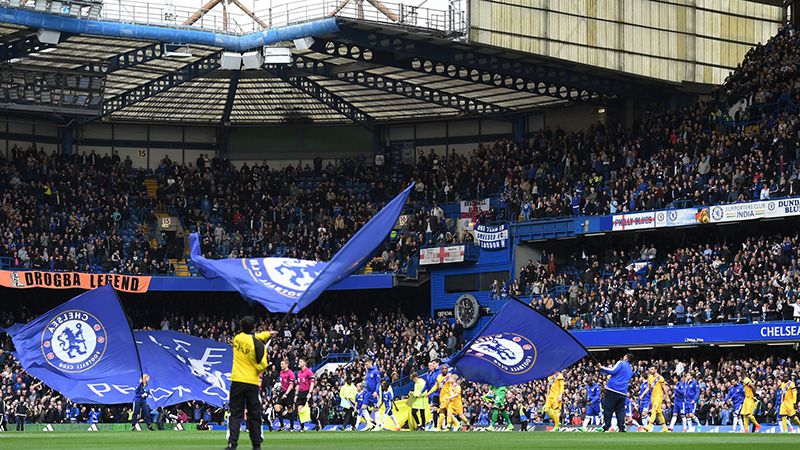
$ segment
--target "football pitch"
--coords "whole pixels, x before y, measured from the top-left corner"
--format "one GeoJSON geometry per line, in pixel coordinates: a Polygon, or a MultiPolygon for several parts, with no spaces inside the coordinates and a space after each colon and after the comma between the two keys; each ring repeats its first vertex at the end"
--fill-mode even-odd
{"type": "MultiPolygon", "coordinates": [[[[488,449],[504,450],[513,449],[671,449],[682,448],[688,450],[696,449],[769,448],[800,449],[800,435],[762,434],[758,435],[694,433],[690,434],[634,433],[551,433],[539,432],[495,433],[481,432],[459,433],[366,432],[360,433],[323,432],[301,433],[266,433],[263,445],[264,449],[369,449],[373,450],[394,449],[457,449],[461,450],[488,449]]],[[[111,449],[118,450],[130,450],[149,449],[160,450],[179,449],[190,450],[224,449],[226,442],[225,432],[186,432],[174,433],[165,431],[133,433],[114,432],[98,433],[76,432],[50,432],[0,433],[0,449],[19,450],[44,450],[48,449],[69,450],[111,449]]],[[[251,449],[249,439],[244,435],[238,447],[243,450],[251,449]]]]}

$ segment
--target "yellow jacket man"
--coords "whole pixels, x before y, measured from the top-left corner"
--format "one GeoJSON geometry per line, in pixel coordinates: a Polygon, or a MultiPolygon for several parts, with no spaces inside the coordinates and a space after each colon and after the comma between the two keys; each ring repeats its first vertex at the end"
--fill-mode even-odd
{"type": "Polygon", "coordinates": [[[255,327],[255,319],[251,316],[245,316],[240,321],[240,332],[233,338],[233,366],[231,376],[229,432],[227,449],[236,449],[238,444],[239,432],[246,408],[247,412],[247,426],[253,449],[260,450],[263,439],[262,434],[261,406],[260,397],[261,375],[268,365],[266,346],[266,341],[276,333],[272,331],[266,331],[253,334],[255,327]]]}
{"type": "Polygon", "coordinates": [[[354,421],[357,403],[356,398],[358,392],[356,387],[350,379],[340,388],[339,394],[341,401],[340,405],[343,409],[344,413],[343,425],[343,429],[345,429],[349,426],[354,427],[354,421]]]}
{"type": "Polygon", "coordinates": [[[411,397],[413,399],[411,403],[411,414],[417,428],[421,428],[425,426],[426,422],[426,418],[427,396],[429,393],[425,391],[426,381],[415,372],[410,375],[414,386],[411,397]]]}

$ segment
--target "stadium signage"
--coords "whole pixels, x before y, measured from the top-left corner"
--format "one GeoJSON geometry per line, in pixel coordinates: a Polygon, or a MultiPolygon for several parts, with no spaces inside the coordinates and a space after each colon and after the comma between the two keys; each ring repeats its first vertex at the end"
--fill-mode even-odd
{"type": "Polygon", "coordinates": [[[654,211],[649,212],[614,215],[612,217],[612,231],[622,231],[644,229],[650,229],[655,228],[656,221],[654,211]]]}
{"type": "Polygon", "coordinates": [[[800,323],[795,325],[773,326],[765,326],[761,328],[760,332],[761,336],[766,338],[779,337],[800,337],[800,323]]]}
{"type": "Polygon", "coordinates": [[[713,206],[709,208],[710,221],[714,223],[720,223],[736,221],[754,220],[768,218],[780,218],[796,216],[800,216],[800,198],[789,198],[787,199],[771,200],[721,205],[713,206]]]}
{"type": "Polygon", "coordinates": [[[655,228],[676,227],[694,225],[701,223],[708,223],[708,213],[706,208],[685,208],[681,209],[676,209],[655,211],[655,228]]]}
{"type": "Polygon", "coordinates": [[[465,245],[457,245],[455,246],[424,248],[419,250],[420,265],[430,265],[450,263],[465,262],[465,245]]]}
{"type": "Polygon", "coordinates": [[[489,225],[477,225],[475,228],[475,234],[481,248],[493,250],[506,248],[509,235],[507,224],[491,226],[489,225]]]}
{"type": "Polygon", "coordinates": [[[0,270],[0,286],[18,289],[36,288],[55,289],[93,289],[106,285],[111,285],[118,291],[133,293],[144,293],[148,291],[151,280],[151,276],[138,276],[114,274],[94,274],[74,272],[19,271],[10,271],[0,270]]]}
{"type": "Polygon", "coordinates": [[[756,343],[796,341],[800,340],[800,323],[794,322],[770,322],[766,323],[734,324],[724,324],[689,326],[667,326],[636,328],[611,328],[595,330],[577,331],[571,333],[586,347],[593,348],[624,347],[639,346],[661,346],[690,344],[699,346],[732,343],[756,343]]]}

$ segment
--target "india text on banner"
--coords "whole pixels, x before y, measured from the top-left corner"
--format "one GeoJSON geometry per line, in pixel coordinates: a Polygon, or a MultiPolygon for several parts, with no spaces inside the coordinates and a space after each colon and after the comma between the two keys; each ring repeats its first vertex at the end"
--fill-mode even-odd
{"type": "Polygon", "coordinates": [[[543,315],[519,301],[511,299],[492,319],[480,333],[450,360],[450,364],[468,380],[499,386],[522,384],[535,379],[541,379],[566,368],[588,355],[588,351],[569,333],[543,315]]]}
{"type": "Polygon", "coordinates": [[[58,289],[94,289],[101,286],[110,285],[116,290],[131,293],[144,293],[148,291],[151,280],[151,276],[139,276],[116,274],[98,274],[71,272],[25,271],[14,271],[0,270],[0,286],[19,289],[35,288],[58,289]]]}

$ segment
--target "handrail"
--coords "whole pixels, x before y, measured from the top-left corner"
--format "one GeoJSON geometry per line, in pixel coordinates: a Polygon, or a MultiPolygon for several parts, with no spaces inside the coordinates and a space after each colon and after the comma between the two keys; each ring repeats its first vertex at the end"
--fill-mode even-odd
{"type": "MultiPolygon", "coordinates": [[[[207,9],[173,5],[171,1],[161,2],[152,2],[145,0],[105,0],[99,17],[101,21],[196,30],[206,30],[229,35],[239,35],[329,18],[340,0],[307,0],[289,1],[260,10],[250,11],[252,16],[234,5],[229,5],[225,10],[221,4],[207,9]],[[262,26],[259,22],[266,23],[267,27],[262,26]]],[[[388,16],[368,3],[359,8],[354,0],[339,10],[333,17],[346,18],[408,27],[441,31],[448,34],[462,35],[466,33],[466,14],[462,9],[441,10],[398,3],[382,2],[390,16],[388,16]]],[[[0,0],[0,6],[40,11],[33,2],[24,2],[19,6],[12,6],[11,0],[0,0]]]]}

